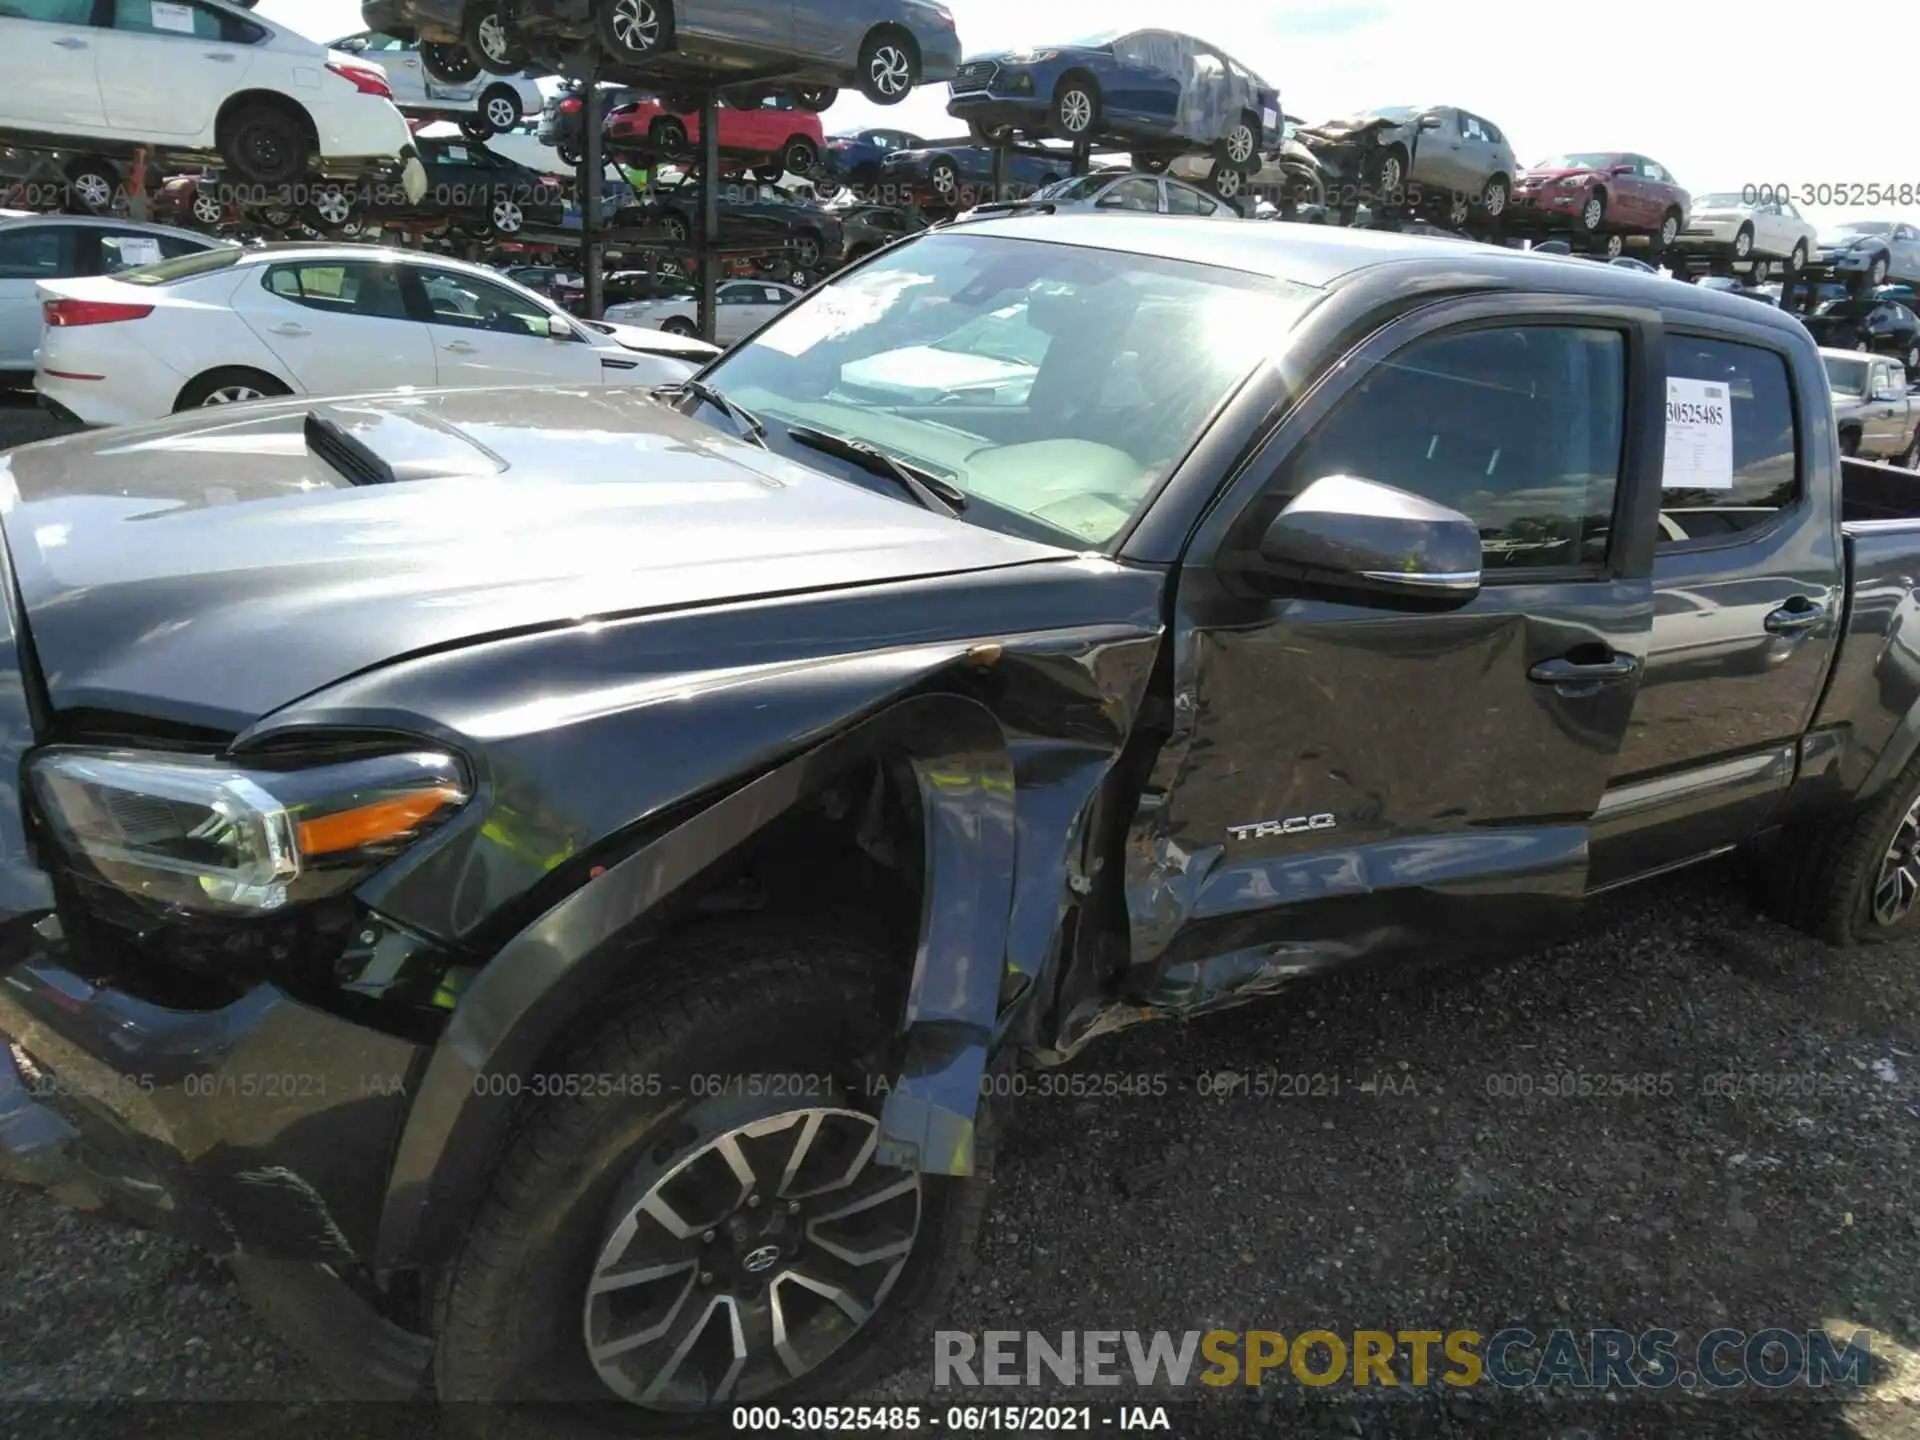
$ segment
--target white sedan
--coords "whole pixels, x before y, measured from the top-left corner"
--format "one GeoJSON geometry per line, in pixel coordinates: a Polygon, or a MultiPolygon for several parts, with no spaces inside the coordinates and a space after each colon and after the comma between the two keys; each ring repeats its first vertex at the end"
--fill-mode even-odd
{"type": "Polygon", "coordinates": [[[1675,241],[1678,250],[1699,252],[1740,261],[1760,261],[1757,270],[1771,270],[1773,261],[1784,261],[1787,273],[1798,273],[1818,251],[1817,228],[1801,216],[1789,199],[1722,191],[1693,197],[1688,222],[1675,241]]]}
{"type": "Polygon", "coordinates": [[[312,169],[345,174],[405,161],[410,196],[425,192],[425,173],[412,154],[409,127],[393,103],[389,81],[379,66],[336,52],[223,0],[91,4],[84,0],[30,0],[2,7],[7,80],[0,84],[0,126],[24,142],[59,150],[124,154],[141,145],[155,157],[218,156],[241,183],[279,186],[301,181],[312,169]]]}
{"type": "MultiPolygon", "coordinates": [[[[802,296],[795,287],[757,280],[733,280],[721,284],[716,290],[715,339],[722,345],[730,345],[758,329],[802,296]]],[[[607,308],[604,315],[608,320],[685,336],[698,334],[697,300],[689,294],[623,302],[607,308]]]]}
{"type": "Polygon", "coordinates": [[[134,423],[201,406],[292,394],[347,394],[402,387],[469,387],[544,383],[644,387],[684,380],[718,352],[691,338],[575,320],[548,299],[477,266],[382,247],[316,245],[211,251],[107,277],[43,282],[38,288],[47,326],[37,357],[35,387],[52,408],[93,426],[134,423]]]}

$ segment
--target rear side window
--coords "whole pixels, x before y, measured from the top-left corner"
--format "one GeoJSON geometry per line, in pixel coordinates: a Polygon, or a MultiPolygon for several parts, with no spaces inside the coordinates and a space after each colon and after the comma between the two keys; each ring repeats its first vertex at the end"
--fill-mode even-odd
{"type": "MultiPolygon", "coordinates": [[[[162,285],[189,279],[235,265],[246,252],[239,246],[224,245],[185,254],[117,276],[121,282],[142,285],[162,285]]],[[[164,244],[162,254],[167,254],[164,244]]]]}
{"type": "Polygon", "coordinates": [[[206,41],[222,41],[230,43],[252,43],[263,37],[264,31],[249,22],[188,0],[114,0],[112,26],[118,30],[138,33],[174,35],[206,41]]]}
{"type": "Polygon", "coordinates": [[[102,273],[113,274],[160,263],[187,255],[197,255],[209,247],[177,236],[110,232],[100,236],[100,266],[102,273]]]}
{"type": "Polygon", "coordinates": [[[1282,478],[1283,503],[1320,478],[1347,474],[1411,492],[1466,514],[1480,529],[1486,571],[1600,565],[1605,559],[1621,463],[1626,391],[1625,336],[1609,330],[1544,325],[1465,331],[1416,341],[1373,372],[1328,415],[1291,459],[1282,478]]]}
{"type": "Polygon", "coordinates": [[[0,18],[16,18],[47,23],[82,26],[91,24],[93,7],[92,0],[0,0],[0,18]]]}
{"type": "Polygon", "coordinates": [[[272,266],[265,280],[268,289],[285,300],[328,313],[372,318],[409,319],[400,278],[393,265],[354,261],[272,266]]]}
{"type": "Polygon", "coordinates": [[[0,228],[0,279],[31,280],[55,279],[73,274],[74,253],[71,228],[55,225],[25,225],[0,228]]]}
{"type": "Polygon", "coordinates": [[[1665,485],[1662,494],[1661,545],[1727,538],[1766,523],[1798,500],[1800,489],[1797,434],[1793,394],[1785,358],[1773,351],[1736,342],[1690,337],[1669,332],[1667,343],[1668,373],[1672,377],[1724,385],[1731,414],[1731,470],[1727,484],[1708,488],[1665,485]]]}

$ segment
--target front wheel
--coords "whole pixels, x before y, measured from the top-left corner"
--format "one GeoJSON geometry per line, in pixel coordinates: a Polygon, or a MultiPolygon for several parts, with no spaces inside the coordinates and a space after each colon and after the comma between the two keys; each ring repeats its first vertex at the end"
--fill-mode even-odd
{"type": "Polygon", "coordinates": [[[562,141],[556,145],[556,153],[563,163],[569,167],[577,169],[585,160],[584,150],[578,142],[562,141]]]}
{"type": "Polygon", "coordinates": [[[1920,383],[1920,342],[1916,342],[1908,347],[1903,357],[1903,366],[1910,384],[1920,383]]]}
{"type": "Polygon", "coordinates": [[[1055,90],[1050,109],[1050,129],[1060,138],[1075,142],[1091,138],[1100,117],[1100,95],[1093,80],[1075,77],[1065,81],[1055,90]]]}
{"type": "Polygon", "coordinates": [[[839,93],[836,87],[816,86],[795,88],[792,93],[792,100],[797,109],[813,113],[820,113],[829,109],[837,100],[839,93]]]}
{"type": "Polygon", "coordinates": [[[872,32],[863,43],[859,57],[858,70],[862,95],[872,103],[889,107],[903,102],[920,79],[920,61],[917,49],[906,35],[882,26],[872,32]]]}
{"type": "Polygon", "coordinates": [[[1581,229],[1589,236],[1598,236],[1605,218],[1605,198],[1599,191],[1590,193],[1583,204],[1579,219],[1581,229]]]}
{"type": "Polygon", "coordinates": [[[1804,270],[1808,262],[1808,249],[1804,239],[1796,242],[1787,262],[1787,273],[1792,276],[1797,276],[1804,270]]]}
{"type": "Polygon", "coordinates": [[[226,119],[217,142],[221,155],[230,171],[246,183],[268,186],[288,185],[306,174],[312,147],[300,118],[278,104],[256,103],[242,106],[226,119]]]}
{"type": "Polygon", "coordinates": [[[1769,906],[1778,917],[1836,946],[1883,943],[1911,933],[1920,893],[1920,756],[1916,756],[1876,800],[1852,814],[1807,834],[1783,834],[1772,856],[1774,862],[1767,891],[1769,906]]]}
{"type": "Polygon", "coordinates": [[[1668,251],[1675,245],[1682,226],[1681,216],[1677,210],[1669,210],[1663,218],[1657,238],[1656,251],[1663,254],[1668,251]]]}
{"type": "Polygon", "coordinates": [[[446,85],[465,85],[477,80],[481,73],[481,66],[475,54],[462,43],[452,42],[423,41],[420,46],[421,67],[431,79],[446,85]]]}
{"type": "Polygon", "coordinates": [[[476,143],[485,143],[495,132],[483,117],[475,115],[462,118],[459,122],[459,129],[464,137],[476,143]]]}
{"type": "Polygon", "coordinates": [[[987,1183],[891,1169],[873,1158],[878,1116],[866,1078],[885,1045],[911,963],[855,936],[794,936],[789,929],[748,926],[693,931],[659,955],[655,991],[554,1072],[629,1082],[579,1086],[527,1113],[440,1292],[436,1329],[435,1390],[448,1403],[588,1402],[582,1418],[620,1433],[658,1433],[773,1396],[782,1404],[851,1394],[914,1352],[958,1269],[984,1207],[987,1183]]]}
{"type": "Polygon", "coordinates": [[[531,65],[531,58],[506,7],[502,4],[469,4],[464,13],[463,31],[466,47],[482,69],[491,74],[505,77],[518,75],[531,65]]]}
{"type": "Polygon", "coordinates": [[[1504,215],[1508,206],[1509,186],[1505,177],[1495,176],[1488,181],[1481,194],[1479,208],[1489,221],[1499,221],[1504,215]]]}
{"type": "Polygon", "coordinates": [[[477,115],[491,134],[506,133],[522,122],[524,111],[519,94],[512,85],[496,84],[482,94],[477,115]]]}
{"type": "Polygon", "coordinates": [[[1889,262],[1885,256],[1877,257],[1870,264],[1867,276],[1867,284],[1869,289],[1876,288],[1885,283],[1889,270],[1889,262]]]}
{"type": "Polygon", "coordinates": [[[673,33],[673,12],[666,0],[600,0],[594,11],[596,34],[606,52],[617,61],[629,62],[647,59],[668,48],[673,33]]]}

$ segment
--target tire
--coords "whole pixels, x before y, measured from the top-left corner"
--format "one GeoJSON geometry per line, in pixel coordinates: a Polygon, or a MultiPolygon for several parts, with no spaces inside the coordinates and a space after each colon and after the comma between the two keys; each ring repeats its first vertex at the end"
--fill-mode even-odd
{"type": "Polygon", "coordinates": [[[304,213],[305,222],[318,231],[336,230],[348,223],[353,211],[353,197],[349,187],[335,182],[315,187],[312,199],[304,213]]]}
{"type": "Polygon", "coordinates": [[[189,214],[194,223],[203,229],[216,230],[224,226],[227,217],[226,206],[214,195],[197,190],[189,205],[189,214]]]}
{"type": "Polygon", "coordinates": [[[1851,458],[1857,456],[1859,448],[1860,438],[1859,432],[1851,430],[1842,430],[1839,437],[1840,445],[1843,456],[1851,458]]]}
{"type": "Polygon", "coordinates": [[[1227,200],[1237,200],[1243,189],[1245,176],[1243,171],[1222,159],[1215,159],[1209,178],[1209,184],[1216,194],[1227,200]]]}
{"type": "Polygon", "coordinates": [[[1578,223],[1583,233],[1589,236],[1598,236],[1605,219],[1607,197],[1603,190],[1596,189],[1590,192],[1583,204],[1578,223]]]}
{"type": "Polygon", "coordinates": [[[103,162],[88,160],[77,160],[68,165],[65,172],[67,208],[71,213],[96,216],[111,216],[123,184],[116,170],[103,162]]]}
{"type": "Polygon", "coordinates": [[[961,186],[960,173],[957,165],[949,156],[935,156],[928,168],[929,185],[938,204],[950,205],[958,202],[961,186]]]}
{"type": "Polygon", "coordinates": [[[483,143],[495,133],[486,120],[478,115],[462,117],[459,123],[460,132],[466,138],[476,143],[483,143]]]}
{"type": "Polygon", "coordinates": [[[804,270],[811,270],[818,265],[824,252],[823,242],[819,236],[811,232],[804,232],[792,238],[791,247],[791,255],[795,265],[804,270]]]}
{"type": "Polygon", "coordinates": [[[1682,225],[1682,218],[1678,209],[1669,209],[1663,217],[1660,228],[1655,238],[1654,248],[1655,254],[1661,254],[1671,250],[1678,238],[1682,225]]]}
{"type": "Polygon", "coordinates": [[[1754,246],[1754,233],[1751,225],[1743,224],[1736,233],[1733,248],[1734,259],[1745,260],[1752,258],[1754,246]]]}
{"type": "Polygon", "coordinates": [[[1049,110],[1049,128],[1056,137],[1077,143],[1091,138],[1097,129],[1101,114],[1100,90],[1096,81],[1083,73],[1073,73],[1063,78],[1054,91],[1049,110]]]}
{"type": "Polygon", "coordinates": [[[243,104],[223,120],[216,143],[228,169],[244,182],[262,185],[287,185],[305,176],[313,149],[302,120],[282,106],[263,103],[243,104]]]}
{"type": "Polygon", "coordinates": [[[490,134],[498,134],[512,130],[524,117],[524,110],[518,91],[511,85],[497,84],[484,91],[478,99],[477,116],[490,134]]]}
{"type": "Polygon", "coordinates": [[[597,0],[593,11],[596,36],[604,50],[617,61],[630,62],[647,59],[671,47],[674,29],[674,14],[669,0],[597,0]]]}
{"type": "MultiPolygon", "coordinates": [[[[917,1175],[864,1162],[875,1113],[862,1093],[860,1064],[883,1042],[909,967],[855,935],[810,935],[752,925],[691,932],[658,956],[657,983],[614,1024],[555,1066],[567,1074],[663,1076],[673,1088],[664,1094],[563,1096],[522,1113],[489,1190],[441,1284],[435,1309],[435,1393],[444,1404],[586,1401],[573,1415],[630,1433],[664,1434],[770,1394],[784,1404],[854,1393],[917,1352],[975,1237],[990,1185],[988,1136],[982,1137],[980,1174],[962,1179],[917,1175]],[[712,1384],[723,1361],[705,1350],[685,1397],[705,1413],[621,1405],[708,1323],[742,1316],[740,1301],[776,1270],[791,1344],[816,1362],[787,1384],[768,1347],[750,1355],[738,1390],[712,1384]],[[820,1230],[851,1195],[873,1231],[843,1216],[832,1234],[844,1251],[867,1245],[876,1258],[840,1264],[838,1278],[881,1323],[845,1324],[841,1312],[814,1309],[780,1281],[819,1256],[820,1230]],[[821,1076],[819,1096],[682,1096],[698,1076],[821,1076]],[[623,1321],[589,1287],[596,1276],[633,1271],[634,1244],[673,1267],[650,1280],[658,1299],[629,1282],[623,1321]],[[638,1336],[650,1302],[666,1315],[655,1339],[594,1363],[586,1350],[590,1332],[612,1341],[638,1336]],[[767,1176],[740,1186],[717,1147],[731,1137],[750,1138],[732,1151],[767,1176]],[[669,1185],[682,1240],[644,1208],[669,1185]],[[690,1329],[674,1332],[686,1296],[712,1295],[690,1329]]],[[[551,1415],[527,1418],[528,1433],[553,1434],[551,1415]]]]}
{"type": "Polygon", "coordinates": [[[896,27],[882,25],[870,32],[862,43],[858,59],[859,84],[862,95],[872,103],[884,106],[896,105],[904,101],[921,79],[921,59],[918,48],[910,36],[896,27]]]}
{"type": "Polygon", "coordinates": [[[1402,208],[1407,182],[1407,156],[1398,147],[1390,147],[1379,155],[1372,167],[1367,186],[1368,192],[1375,202],[1370,208],[1382,208],[1395,210],[1402,208]]]}
{"type": "Polygon", "coordinates": [[[1889,268],[1889,263],[1885,255],[1877,258],[1870,264],[1867,274],[1867,288],[1871,289],[1876,288],[1885,283],[1889,268]]]}
{"type": "Polygon", "coordinates": [[[1488,220],[1497,223],[1505,216],[1510,196],[1509,182],[1505,176],[1497,175],[1489,179],[1480,196],[1478,208],[1488,220]]]}
{"type": "Polygon", "coordinates": [[[691,235],[687,220],[677,215],[670,215],[662,222],[661,231],[667,241],[672,244],[685,244],[691,235]]]}
{"type": "Polygon", "coordinates": [[[183,388],[175,402],[175,413],[200,408],[249,400],[285,396],[291,393],[288,387],[271,375],[245,367],[228,367],[206,372],[183,388]]]}
{"type": "Polygon", "coordinates": [[[655,119],[648,132],[649,141],[660,153],[671,156],[683,156],[691,153],[692,145],[686,125],[675,116],[664,116],[655,119]]]}
{"type": "Polygon", "coordinates": [[[1251,121],[1243,114],[1221,139],[1216,150],[1218,160],[1228,166],[1246,173],[1252,173],[1259,168],[1258,146],[1260,133],[1257,121],[1251,121]]]}
{"type": "Polygon", "coordinates": [[[659,327],[663,332],[683,336],[694,336],[697,332],[697,326],[693,322],[679,316],[671,316],[664,320],[659,327]]]}
{"type": "Polygon", "coordinates": [[[820,152],[812,140],[804,136],[793,136],[787,143],[782,158],[784,172],[800,176],[812,175],[820,166],[820,152]]]}
{"type": "Polygon", "coordinates": [[[1168,170],[1172,159],[1168,156],[1163,154],[1148,154],[1136,157],[1136,162],[1141,170],[1153,174],[1162,174],[1168,170]]]}
{"type": "Polygon", "coordinates": [[[421,66],[429,77],[443,84],[454,85],[469,84],[479,79],[482,68],[475,54],[463,44],[455,42],[422,41],[419,47],[421,66]]]}
{"type": "Polygon", "coordinates": [[[1920,470],[1920,430],[1917,430],[1908,447],[1894,463],[1902,468],[1910,470],[1920,470]]]}
{"type": "Polygon", "coordinates": [[[755,166],[752,172],[753,178],[763,183],[777,183],[785,175],[786,169],[778,163],[755,166]]]}
{"type": "Polygon", "coordinates": [[[1797,276],[1805,269],[1808,262],[1808,251],[1806,243],[1803,239],[1796,243],[1787,261],[1786,269],[1789,276],[1797,276]]]}
{"type": "Polygon", "coordinates": [[[562,141],[556,145],[556,153],[565,165],[577,169],[585,160],[584,150],[578,142],[562,141]]]}
{"type": "Polygon", "coordinates": [[[1913,812],[1920,803],[1920,756],[1915,756],[1879,798],[1853,814],[1818,827],[1813,833],[1788,836],[1774,849],[1769,908],[1781,919],[1835,946],[1883,943],[1913,933],[1914,918],[1920,908],[1912,903],[1920,867],[1920,854],[1896,865],[1894,851],[1911,849],[1916,837],[1913,812]],[[1887,921],[1875,901],[1887,899],[1895,868],[1907,872],[1897,885],[1906,898],[1906,907],[1887,921]]]}
{"type": "Polygon", "coordinates": [[[1610,260],[1624,254],[1625,244],[1625,237],[1617,231],[1602,236],[1597,247],[1599,253],[1610,260]]]}
{"type": "Polygon", "coordinates": [[[1920,383],[1920,342],[1909,346],[1903,357],[1903,366],[1910,384],[1920,383]]]}
{"type": "Polygon", "coordinates": [[[506,77],[520,75],[531,63],[531,58],[506,7],[500,4],[468,4],[463,16],[462,30],[466,48],[481,70],[489,74],[506,77]]]}
{"type": "Polygon", "coordinates": [[[492,233],[504,236],[516,235],[524,228],[526,221],[524,209],[520,203],[510,197],[499,197],[494,200],[489,211],[490,228],[492,233]]]}
{"type": "Polygon", "coordinates": [[[829,109],[838,100],[839,92],[838,88],[827,86],[798,87],[792,91],[793,102],[798,109],[812,113],[820,113],[829,109]]]}

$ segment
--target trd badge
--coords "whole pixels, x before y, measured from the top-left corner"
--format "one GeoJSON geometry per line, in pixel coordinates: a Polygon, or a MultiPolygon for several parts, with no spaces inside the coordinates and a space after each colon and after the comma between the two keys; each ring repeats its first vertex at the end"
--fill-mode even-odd
{"type": "Polygon", "coordinates": [[[1266,821],[1228,827],[1229,833],[1236,840],[1273,837],[1334,829],[1337,825],[1337,817],[1331,813],[1321,813],[1308,816],[1298,816],[1282,820],[1266,821]]]}

